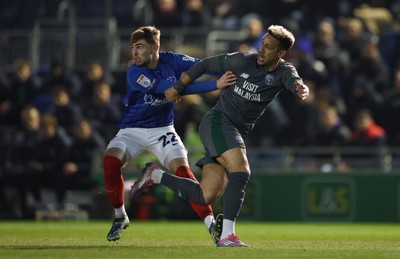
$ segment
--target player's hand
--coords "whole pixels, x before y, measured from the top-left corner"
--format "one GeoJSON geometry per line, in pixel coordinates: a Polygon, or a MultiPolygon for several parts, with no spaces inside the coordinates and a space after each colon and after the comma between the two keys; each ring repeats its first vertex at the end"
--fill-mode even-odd
{"type": "Polygon", "coordinates": [[[232,85],[236,83],[236,79],[237,79],[235,74],[232,74],[234,73],[230,71],[226,71],[217,81],[217,87],[218,89],[222,89],[232,85]]]}
{"type": "Polygon", "coordinates": [[[307,85],[306,85],[301,81],[295,81],[294,83],[295,89],[297,96],[300,100],[304,100],[308,97],[309,93],[309,89],[307,85]]]}
{"type": "Polygon", "coordinates": [[[168,102],[173,102],[177,103],[177,104],[181,102],[181,97],[179,93],[175,88],[171,87],[164,91],[164,94],[168,102]]]}

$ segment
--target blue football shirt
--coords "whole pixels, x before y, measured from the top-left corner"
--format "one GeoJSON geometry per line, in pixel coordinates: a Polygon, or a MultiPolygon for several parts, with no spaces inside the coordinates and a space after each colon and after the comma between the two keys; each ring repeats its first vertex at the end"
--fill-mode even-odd
{"type": "MultiPolygon", "coordinates": [[[[174,114],[173,109],[175,103],[169,103],[164,97],[163,90],[171,86],[180,78],[182,73],[187,70],[200,60],[189,56],[170,52],[160,52],[159,63],[156,69],[152,70],[144,67],[140,67],[133,64],[128,68],[127,75],[127,102],[125,106],[125,110],[119,124],[120,128],[134,127],[143,128],[151,128],[168,126],[173,124],[174,114]]],[[[215,90],[215,81],[214,83],[213,90],[215,90]]]]}

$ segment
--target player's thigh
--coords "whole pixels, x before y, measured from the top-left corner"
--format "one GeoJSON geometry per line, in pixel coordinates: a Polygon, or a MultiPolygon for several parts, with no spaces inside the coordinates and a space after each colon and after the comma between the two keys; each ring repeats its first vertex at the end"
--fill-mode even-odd
{"type": "Polygon", "coordinates": [[[127,162],[126,161],[125,149],[121,147],[111,147],[107,149],[106,150],[104,154],[104,158],[106,156],[112,156],[118,158],[123,163],[127,162]]]}
{"type": "Polygon", "coordinates": [[[111,155],[116,157],[120,159],[124,163],[129,161],[135,157],[144,150],[145,144],[145,139],[141,136],[145,136],[143,130],[145,129],[133,128],[127,128],[125,129],[121,129],[113,139],[109,143],[105,152],[105,155],[111,155]]]}
{"type": "Polygon", "coordinates": [[[246,149],[242,148],[233,148],[224,152],[221,156],[217,158],[217,161],[226,168],[228,172],[246,172],[250,174],[250,168],[247,157],[246,153],[246,149]]]}
{"type": "Polygon", "coordinates": [[[176,168],[176,163],[171,169],[171,161],[180,162],[187,160],[187,151],[181,139],[175,130],[173,126],[167,126],[169,127],[164,127],[152,129],[149,135],[149,143],[148,150],[153,153],[164,167],[175,172],[176,168]]]}
{"type": "Polygon", "coordinates": [[[219,157],[228,150],[235,148],[241,148],[245,149],[245,144],[242,136],[238,129],[231,123],[231,121],[220,112],[211,110],[204,116],[200,124],[199,129],[199,134],[202,142],[205,148],[206,154],[207,157],[214,158],[219,157]]]}
{"type": "Polygon", "coordinates": [[[203,193],[203,195],[207,203],[212,203],[218,200],[223,194],[225,190],[227,183],[226,171],[221,165],[214,163],[210,163],[203,165],[202,172],[202,178],[200,183],[203,193]]]}

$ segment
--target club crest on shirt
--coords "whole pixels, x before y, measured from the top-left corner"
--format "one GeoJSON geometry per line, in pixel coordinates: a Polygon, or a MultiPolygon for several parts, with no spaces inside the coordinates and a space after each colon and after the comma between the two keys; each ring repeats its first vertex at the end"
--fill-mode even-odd
{"type": "Polygon", "coordinates": [[[140,85],[146,88],[149,88],[151,85],[151,80],[148,78],[143,74],[141,74],[137,80],[136,82],[140,85]]]}
{"type": "Polygon", "coordinates": [[[170,81],[175,83],[177,81],[175,76],[172,76],[168,78],[165,80],[170,81]]]}
{"type": "Polygon", "coordinates": [[[266,75],[265,79],[265,83],[268,85],[272,85],[275,78],[273,75],[267,74],[269,75],[266,75]]]}
{"type": "Polygon", "coordinates": [[[242,137],[238,135],[235,137],[235,139],[238,144],[243,144],[244,143],[242,137]]]}

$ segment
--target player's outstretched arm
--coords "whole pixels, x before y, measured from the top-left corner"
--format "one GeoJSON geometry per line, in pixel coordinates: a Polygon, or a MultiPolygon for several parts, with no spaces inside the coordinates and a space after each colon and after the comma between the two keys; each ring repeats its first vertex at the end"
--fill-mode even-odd
{"type": "Polygon", "coordinates": [[[209,57],[202,60],[189,69],[182,77],[182,78],[175,83],[173,87],[175,89],[169,89],[164,93],[166,97],[169,102],[174,102],[179,103],[180,99],[180,94],[185,88],[189,84],[194,81],[202,75],[208,72],[227,72],[220,69],[220,64],[219,59],[224,57],[221,55],[219,56],[209,57]]]}
{"type": "MultiPolygon", "coordinates": [[[[214,86],[216,81],[208,81],[191,83],[180,92],[176,87],[172,87],[166,90],[164,94],[169,102],[173,102],[180,103],[180,95],[186,95],[207,92],[219,89],[223,89],[232,85],[236,83],[236,75],[230,71],[226,71],[216,82],[216,86],[214,86]]],[[[186,82],[190,82],[187,79],[186,82]]]]}

